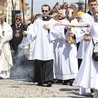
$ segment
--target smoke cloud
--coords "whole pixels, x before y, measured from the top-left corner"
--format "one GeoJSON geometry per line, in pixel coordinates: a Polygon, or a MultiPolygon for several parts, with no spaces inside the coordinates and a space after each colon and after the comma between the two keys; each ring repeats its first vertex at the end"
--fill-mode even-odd
{"type": "Polygon", "coordinates": [[[33,79],[34,72],[33,74],[34,70],[33,71],[34,67],[33,61],[29,61],[28,58],[28,50],[26,45],[25,47],[22,43],[22,45],[19,45],[18,52],[18,54],[12,53],[13,61],[14,64],[11,70],[11,78],[14,79],[31,79],[29,78],[33,79]],[[26,49],[23,48],[26,47],[26,49]]]}

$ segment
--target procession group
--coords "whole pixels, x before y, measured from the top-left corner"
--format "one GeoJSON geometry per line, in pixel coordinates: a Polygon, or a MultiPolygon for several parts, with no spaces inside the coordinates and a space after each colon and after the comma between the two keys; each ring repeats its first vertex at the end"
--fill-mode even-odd
{"type": "Polygon", "coordinates": [[[46,85],[47,87],[51,87],[54,82],[54,80],[62,81],[65,85],[69,84],[72,86],[79,86],[80,88],[80,94],[83,94],[92,93],[91,91],[92,89],[94,93],[93,98],[98,98],[98,82],[97,84],[98,78],[98,61],[95,61],[92,57],[93,49],[94,45],[98,40],[98,10],[97,1],[95,0],[88,0],[89,11],[79,16],[77,16],[71,19],[64,14],[64,10],[63,9],[59,3],[56,3],[59,5],[55,5],[55,6],[57,13],[53,12],[55,13],[50,14],[51,9],[49,5],[44,3],[41,7],[42,14],[36,14],[36,15],[32,17],[32,22],[28,25],[25,24],[21,22],[21,15],[16,13],[15,18],[15,24],[11,25],[11,26],[5,22],[3,18],[1,18],[0,33],[0,43],[1,41],[0,48],[0,63],[0,77],[5,78],[10,78],[11,69],[15,66],[14,65],[15,61],[19,67],[19,63],[17,63],[17,60],[22,60],[23,65],[25,61],[17,54],[19,54],[23,52],[19,51],[20,47],[25,53],[27,59],[25,60],[29,61],[33,61],[32,64],[34,72],[32,82],[37,82],[38,86],[42,86],[46,85]]]}

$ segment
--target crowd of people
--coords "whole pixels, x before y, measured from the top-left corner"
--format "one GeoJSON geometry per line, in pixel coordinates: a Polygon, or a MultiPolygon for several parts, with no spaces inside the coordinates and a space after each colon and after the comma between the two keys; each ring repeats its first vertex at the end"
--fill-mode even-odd
{"type": "Polygon", "coordinates": [[[94,93],[93,98],[98,98],[98,86],[97,82],[98,78],[98,70],[97,64],[98,66],[98,61],[94,61],[92,57],[92,53],[94,45],[93,44],[92,40],[93,38],[94,42],[98,42],[97,26],[98,24],[98,10],[97,1],[95,0],[88,0],[89,11],[85,13],[81,12],[77,13],[76,17],[72,17],[69,21],[68,15],[67,17],[65,12],[64,11],[63,7],[58,1],[55,5],[52,10],[48,4],[43,4],[41,7],[42,14],[37,14],[32,16],[31,23],[27,25],[21,22],[21,15],[16,13],[15,18],[15,24],[11,25],[11,26],[4,21],[4,18],[0,17],[0,56],[1,60],[0,74],[0,78],[10,78],[12,73],[11,74],[12,69],[13,71],[17,66],[30,64],[26,62],[30,62],[31,65],[33,70],[33,73],[31,78],[32,82],[37,82],[38,86],[42,86],[46,85],[47,87],[51,87],[53,83],[58,82],[59,82],[65,85],[77,86],[81,87],[80,88],[79,94],[86,94],[90,93],[90,94],[94,93]],[[18,55],[21,53],[23,56],[18,55]],[[20,60],[20,62],[17,61],[20,60]]]}

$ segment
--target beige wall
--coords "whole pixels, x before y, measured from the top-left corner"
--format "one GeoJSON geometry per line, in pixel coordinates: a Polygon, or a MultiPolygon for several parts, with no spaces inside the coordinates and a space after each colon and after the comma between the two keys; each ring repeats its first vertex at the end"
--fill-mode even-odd
{"type": "MultiPolygon", "coordinates": [[[[13,9],[12,4],[12,0],[7,0],[8,4],[6,10],[7,8],[7,12],[6,19],[7,23],[12,24],[12,11],[13,9]]],[[[22,12],[22,9],[20,5],[20,0],[13,0],[14,6],[14,10],[20,10],[22,12]]],[[[29,8],[28,10],[25,10],[25,16],[27,18],[25,18],[27,22],[29,15],[30,17],[29,13],[30,14],[29,10],[30,12],[29,8]]],[[[21,14],[22,14],[23,13],[21,13],[21,14]]]]}

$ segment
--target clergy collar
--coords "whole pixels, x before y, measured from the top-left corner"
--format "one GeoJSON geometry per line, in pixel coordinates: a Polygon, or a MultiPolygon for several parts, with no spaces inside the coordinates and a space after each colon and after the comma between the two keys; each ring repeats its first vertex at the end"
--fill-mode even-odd
{"type": "Polygon", "coordinates": [[[48,16],[46,16],[41,18],[43,19],[41,20],[45,21],[49,21],[51,18],[48,16]]]}

